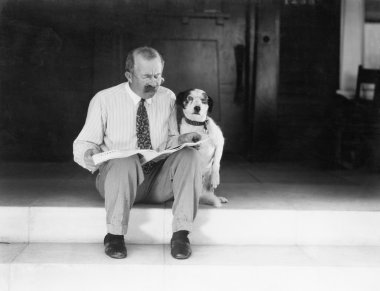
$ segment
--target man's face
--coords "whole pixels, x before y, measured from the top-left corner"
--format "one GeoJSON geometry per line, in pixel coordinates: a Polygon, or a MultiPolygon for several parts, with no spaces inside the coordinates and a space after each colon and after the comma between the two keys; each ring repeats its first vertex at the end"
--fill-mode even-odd
{"type": "Polygon", "coordinates": [[[162,73],[163,69],[162,64],[160,57],[148,60],[144,58],[140,55],[136,55],[134,61],[134,68],[133,72],[127,73],[127,77],[130,82],[130,86],[133,91],[143,99],[148,99],[153,97],[157,91],[162,81],[162,73]]]}

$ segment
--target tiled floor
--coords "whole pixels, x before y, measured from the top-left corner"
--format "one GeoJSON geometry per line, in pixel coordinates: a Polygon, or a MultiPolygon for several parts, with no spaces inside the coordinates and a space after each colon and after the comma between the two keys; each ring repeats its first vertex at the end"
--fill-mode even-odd
{"type": "MultiPolygon", "coordinates": [[[[225,207],[233,209],[286,209],[309,210],[380,210],[380,173],[373,173],[357,170],[327,171],[300,164],[251,163],[237,158],[230,158],[223,161],[221,171],[221,184],[217,190],[218,194],[227,197],[230,201],[225,207]]],[[[97,193],[94,184],[95,175],[91,174],[74,163],[8,163],[1,164],[0,173],[0,206],[42,206],[103,207],[103,201],[97,193]]]]}

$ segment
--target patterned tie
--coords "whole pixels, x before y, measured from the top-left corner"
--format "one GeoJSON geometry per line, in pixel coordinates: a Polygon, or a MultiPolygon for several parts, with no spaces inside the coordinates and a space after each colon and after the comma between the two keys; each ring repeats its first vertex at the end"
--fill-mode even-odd
{"type": "MultiPolygon", "coordinates": [[[[139,106],[137,110],[136,122],[137,144],[140,150],[141,149],[152,149],[149,126],[149,121],[146,109],[144,103],[145,103],[145,99],[141,99],[140,103],[139,101],[139,106]]],[[[144,174],[149,174],[153,168],[154,166],[154,162],[149,162],[142,166],[144,174]]]]}

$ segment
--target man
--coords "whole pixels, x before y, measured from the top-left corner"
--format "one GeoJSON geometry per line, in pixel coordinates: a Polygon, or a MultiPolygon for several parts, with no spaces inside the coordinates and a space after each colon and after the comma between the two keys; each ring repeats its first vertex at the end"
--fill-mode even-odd
{"type": "MultiPolygon", "coordinates": [[[[90,103],[85,125],[73,144],[74,160],[80,165],[93,172],[98,169],[94,164],[92,157],[95,153],[116,149],[122,149],[151,148],[155,150],[163,150],[187,142],[200,140],[200,135],[193,133],[182,135],[178,134],[174,110],[175,96],[173,92],[161,86],[164,61],[162,57],[155,49],[148,47],[142,47],[134,50],[129,53],[126,60],[126,74],[127,82],[101,91],[94,96],[90,103]]],[[[100,194],[105,200],[107,227],[108,232],[104,239],[105,253],[112,258],[125,258],[127,254],[124,238],[127,231],[130,210],[135,202],[161,203],[174,198],[171,247],[171,253],[174,258],[185,259],[191,255],[191,248],[188,236],[197,212],[202,182],[199,157],[197,150],[193,148],[185,148],[160,161],[142,166],[137,155],[126,158],[110,160],[100,165],[96,182],[96,186],[100,194]]]]}

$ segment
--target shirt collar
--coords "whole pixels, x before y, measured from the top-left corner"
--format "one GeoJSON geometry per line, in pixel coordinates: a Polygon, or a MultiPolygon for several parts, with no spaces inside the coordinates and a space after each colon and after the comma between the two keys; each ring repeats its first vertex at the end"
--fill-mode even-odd
{"type": "MultiPolygon", "coordinates": [[[[142,98],[139,96],[134,92],[133,91],[130,87],[129,83],[127,81],[126,83],[126,89],[127,93],[131,98],[135,104],[136,106],[139,103],[142,98]]],[[[148,98],[150,99],[146,99],[146,103],[150,105],[152,102],[152,98],[148,98]]]]}

